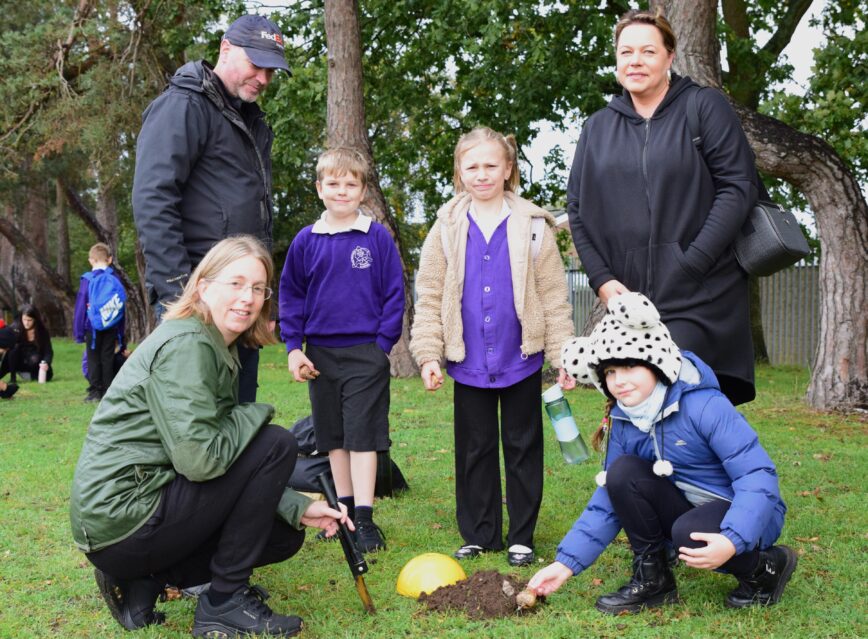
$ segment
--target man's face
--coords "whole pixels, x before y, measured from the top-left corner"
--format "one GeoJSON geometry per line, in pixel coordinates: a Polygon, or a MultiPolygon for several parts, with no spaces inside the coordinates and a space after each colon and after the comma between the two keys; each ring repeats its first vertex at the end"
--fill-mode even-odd
{"type": "Polygon", "coordinates": [[[214,70],[220,78],[229,94],[240,99],[245,102],[255,102],[271,81],[274,73],[274,69],[267,69],[256,66],[249,59],[243,48],[233,45],[225,39],[221,44],[220,58],[214,70]]]}

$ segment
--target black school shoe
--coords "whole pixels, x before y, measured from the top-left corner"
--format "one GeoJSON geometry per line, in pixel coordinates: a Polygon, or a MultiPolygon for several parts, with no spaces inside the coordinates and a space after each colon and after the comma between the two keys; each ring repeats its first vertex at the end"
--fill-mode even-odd
{"type": "Polygon", "coordinates": [[[490,550],[475,544],[465,544],[460,547],[453,555],[454,558],[458,560],[474,559],[484,552],[488,552],[490,550]]]}
{"type": "Polygon", "coordinates": [[[372,522],[363,522],[355,521],[355,542],[358,550],[363,553],[368,553],[386,549],[386,545],[383,533],[379,526],[372,522]]]}
{"type": "Polygon", "coordinates": [[[303,620],[297,616],[287,616],[274,613],[264,601],[270,596],[261,586],[245,586],[236,591],[229,600],[218,606],[212,604],[207,593],[199,597],[194,619],[192,636],[225,639],[249,635],[276,637],[293,637],[303,630],[303,620]]]}
{"type": "Polygon", "coordinates": [[[535,554],[532,548],[526,546],[515,544],[508,549],[507,555],[508,565],[515,567],[521,567],[533,564],[535,560],[535,554]]]}
{"type": "Polygon", "coordinates": [[[2,391],[0,391],[0,398],[5,399],[10,399],[19,389],[18,385],[10,382],[6,384],[6,388],[2,391]]]}
{"type": "Polygon", "coordinates": [[[774,605],[779,601],[787,584],[795,569],[798,562],[798,556],[791,548],[781,545],[761,551],[758,565],[751,577],[738,579],[739,585],[736,589],[730,592],[725,601],[726,607],[737,608],[742,608],[753,605],[764,606],[774,605]]]}
{"type": "Polygon", "coordinates": [[[151,625],[163,624],[165,620],[163,613],[155,612],[154,608],[159,596],[164,590],[163,586],[154,580],[149,578],[130,580],[119,580],[103,572],[97,568],[95,572],[95,577],[100,593],[105,601],[114,619],[127,630],[135,630],[151,625]]]}

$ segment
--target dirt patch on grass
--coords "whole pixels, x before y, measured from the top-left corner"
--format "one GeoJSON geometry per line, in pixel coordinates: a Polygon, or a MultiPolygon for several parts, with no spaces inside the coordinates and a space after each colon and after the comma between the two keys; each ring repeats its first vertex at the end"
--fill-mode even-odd
{"type": "Polygon", "coordinates": [[[441,587],[429,594],[423,593],[418,599],[431,612],[447,612],[462,611],[474,619],[489,619],[533,612],[536,608],[520,608],[516,602],[516,595],[526,587],[526,582],[509,575],[504,575],[494,570],[476,572],[466,579],[453,585],[441,587]]]}

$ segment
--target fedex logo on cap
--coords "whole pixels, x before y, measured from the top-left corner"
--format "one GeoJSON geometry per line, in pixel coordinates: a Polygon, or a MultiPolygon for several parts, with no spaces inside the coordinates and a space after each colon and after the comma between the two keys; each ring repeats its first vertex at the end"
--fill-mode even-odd
{"type": "Polygon", "coordinates": [[[281,34],[279,33],[274,33],[272,34],[265,31],[260,31],[260,38],[270,40],[276,43],[279,47],[283,48],[284,46],[281,34]]]}

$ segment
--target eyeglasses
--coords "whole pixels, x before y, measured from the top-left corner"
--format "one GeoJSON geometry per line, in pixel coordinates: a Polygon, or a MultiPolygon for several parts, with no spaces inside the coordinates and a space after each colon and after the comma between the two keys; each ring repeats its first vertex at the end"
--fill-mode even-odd
{"type": "Polygon", "coordinates": [[[249,289],[252,290],[254,296],[263,298],[264,300],[268,300],[272,296],[273,290],[269,287],[260,284],[254,285],[247,285],[238,280],[224,281],[208,278],[207,281],[218,283],[231,288],[236,293],[242,294],[249,289]]]}

